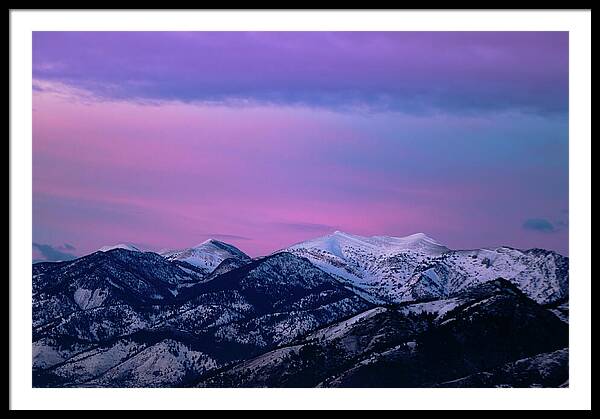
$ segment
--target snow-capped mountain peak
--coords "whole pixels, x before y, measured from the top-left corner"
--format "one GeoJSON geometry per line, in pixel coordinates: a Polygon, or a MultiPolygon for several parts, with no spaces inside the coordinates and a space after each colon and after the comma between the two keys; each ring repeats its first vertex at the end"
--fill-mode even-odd
{"type": "Polygon", "coordinates": [[[505,247],[470,250],[452,250],[422,232],[403,237],[381,236],[364,237],[338,231],[332,234],[293,245],[285,250],[308,259],[316,266],[353,288],[364,292],[364,297],[376,302],[400,302],[445,297],[451,293],[485,281],[500,277],[507,278],[517,285],[530,297],[541,303],[561,301],[568,293],[568,258],[549,251],[522,250],[505,247]]]}
{"type": "Polygon", "coordinates": [[[444,253],[449,249],[423,233],[417,233],[405,237],[377,236],[366,237],[352,234],[340,231],[336,231],[332,234],[293,245],[288,249],[318,249],[332,254],[339,257],[345,257],[344,252],[351,249],[363,252],[367,252],[379,255],[396,253],[400,251],[410,251],[422,253],[429,255],[438,255],[444,253]]]}
{"type": "Polygon", "coordinates": [[[215,239],[209,239],[193,247],[176,250],[171,250],[161,251],[160,254],[167,259],[172,261],[176,260],[183,261],[200,268],[204,269],[208,273],[212,272],[218,265],[226,259],[232,258],[244,261],[250,260],[250,257],[234,246],[215,239]]]}
{"type": "Polygon", "coordinates": [[[115,249],[123,249],[132,251],[141,252],[141,250],[137,247],[131,244],[123,243],[118,243],[120,244],[111,245],[107,245],[102,247],[98,249],[99,251],[106,252],[115,249]]]}
{"type": "Polygon", "coordinates": [[[201,249],[199,248],[205,249],[210,248],[227,249],[235,253],[243,253],[238,249],[234,246],[224,242],[212,238],[204,241],[192,247],[192,248],[201,249]]]}

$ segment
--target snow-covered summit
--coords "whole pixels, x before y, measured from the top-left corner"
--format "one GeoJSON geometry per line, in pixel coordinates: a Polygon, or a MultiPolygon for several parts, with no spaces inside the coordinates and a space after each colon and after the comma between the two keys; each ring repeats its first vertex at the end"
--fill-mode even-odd
{"type": "Polygon", "coordinates": [[[132,251],[141,252],[141,250],[137,247],[131,244],[120,243],[120,244],[111,245],[107,245],[102,247],[98,249],[99,251],[106,252],[115,249],[123,249],[132,251]]]}
{"type": "Polygon", "coordinates": [[[568,259],[551,251],[535,250],[526,251],[505,247],[469,250],[452,250],[422,232],[403,237],[376,236],[365,237],[337,231],[331,234],[296,244],[284,250],[308,259],[316,266],[357,290],[365,291],[363,296],[375,302],[398,302],[445,297],[449,294],[479,283],[501,277],[509,279],[529,296],[543,304],[563,300],[568,294],[568,259]]]}
{"type": "Polygon", "coordinates": [[[186,262],[190,264],[204,269],[209,273],[213,271],[223,260],[230,258],[249,261],[250,257],[234,246],[214,239],[209,239],[201,243],[192,247],[183,249],[161,251],[160,254],[167,259],[172,261],[176,260],[186,262]]]}
{"type": "Polygon", "coordinates": [[[352,234],[340,231],[336,231],[329,235],[317,238],[296,244],[287,249],[318,249],[332,254],[338,257],[344,258],[347,252],[357,251],[362,252],[368,252],[377,255],[391,254],[410,251],[430,255],[440,255],[450,250],[430,237],[423,233],[417,233],[405,237],[377,236],[366,237],[352,234]]]}

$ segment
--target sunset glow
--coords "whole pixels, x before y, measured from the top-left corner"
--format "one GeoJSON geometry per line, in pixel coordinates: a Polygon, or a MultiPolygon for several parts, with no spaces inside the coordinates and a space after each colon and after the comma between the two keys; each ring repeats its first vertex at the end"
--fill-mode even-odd
{"type": "MultiPolygon", "coordinates": [[[[109,243],[131,242],[150,250],[193,246],[211,237],[230,243],[253,256],[264,255],[299,241],[341,230],[357,234],[401,236],[421,231],[454,249],[506,245],[519,248],[542,247],[568,255],[568,32],[407,33],[323,33],[226,32],[188,33],[35,32],[33,40],[33,242],[67,254],[83,255],[109,243]]],[[[37,248],[33,258],[52,258],[37,248]]]]}

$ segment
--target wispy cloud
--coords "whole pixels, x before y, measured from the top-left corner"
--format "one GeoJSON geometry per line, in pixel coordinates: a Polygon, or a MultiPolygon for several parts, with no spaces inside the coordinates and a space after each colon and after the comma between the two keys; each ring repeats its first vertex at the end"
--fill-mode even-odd
{"type": "Polygon", "coordinates": [[[37,261],[45,260],[46,261],[62,261],[74,259],[77,256],[64,250],[75,250],[75,247],[67,243],[63,246],[55,247],[49,244],[42,244],[34,242],[33,241],[32,246],[34,250],[34,260],[37,261]],[[37,257],[35,257],[35,253],[37,253],[37,257]]]}
{"type": "Polygon", "coordinates": [[[329,232],[333,231],[337,229],[337,227],[332,225],[315,223],[297,222],[295,223],[273,223],[277,226],[282,228],[299,232],[319,233],[322,232],[329,232]]]}
{"type": "Polygon", "coordinates": [[[251,240],[253,239],[248,237],[242,236],[229,234],[211,233],[205,233],[204,236],[208,238],[212,238],[222,240],[251,240]]]}
{"type": "Polygon", "coordinates": [[[556,226],[547,219],[539,218],[533,218],[525,221],[522,226],[524,229],[534,231],[545,233],[551,233],[556,231],[556,226]]]}

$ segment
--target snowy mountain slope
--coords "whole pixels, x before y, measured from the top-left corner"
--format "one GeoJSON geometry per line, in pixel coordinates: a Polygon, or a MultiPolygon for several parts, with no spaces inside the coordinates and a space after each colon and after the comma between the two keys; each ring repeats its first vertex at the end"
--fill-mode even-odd
{"type": "Polygon", "coordinates": [[[568,258],[553,252],[540,249],[520,250],[506,247],[491,249],[482,249],[470,251],[451,251],[417,267],[399,296],[400,300],[412,300],[427,294],[428,291],[438,286],[441,291],[428,296],[441,296],[470,287],[475,283],[487,281],[499,277],[507,278],[521,289],[527,295],[541,304],[547,304],[563,300],[568,297],[568,258]],[[435,283],[435,287],[427,284],[435,283]]]}
{"type": "Polygon", "coordinates": [[[184,333],[157,329],[142,331],[113,340],[109,340],[77,352],[66,359],[48,368],[34,369],[34,382],[44,386],[57,387],[73,386],[80,387],[165,387],[183,385],[190,375],[195,375],[220,365],[218,361],[208,356],[199,349],[196,339],[188,339],[184,333]]]}
{"type": "Polygon", "coordinates": [[[137,252],[121,249],[114,249],[106,252],[97,252],[69,262],[34,264],[33,268],[32,321],[32,331],[34,342],[34,366],[47,367],[63,361],[79,351],[109,340],[147,329],[171,313],[171,306],[176,305],[204,279],[200,275],[184,271],[178,264],[167,261],[157,254],[137,252]]]}
{"type": "Polygon", "coordinates": [[[342,317],[361,311],[369,306],[367,302],[342,287],[335,279],[313,266],[309,261],[287,253],[278,253],[252,262],[223,274],[212,280],[199,285],[195,291],[199,295],[182,306],[178,312],[164,323],[169,326],[208,333],[218,342],[235,346],[245,345],[256,348],[266,348],[289,342],[301,335],[342,317]]]}
{"type": "Polygon", "coordinates": [[[235,269],[239,268],[251,262],[250,259],[226,258],[207,276],[206,280],[209,280],[235,269]]]}
{"type": "MultiPolygon", "coordinates": [[[[374,352],[342,373],[335,374],[324,381],[320,386],[347,387],[363,386],[368,387],[429,387],[483,371],[488,371],[514,361],[563,348],[568,345],[568,326],[545,308],[526,296],[512,283],[503,279],[498,279],[473,286],[452,296],[462,302],[441,316],[434,313],[431,326],[412,341],[374,352]]],[[[515,376],[505,384],[516,387],[529,385],[515,376]]],[[[568,374],[568,366],[563,364],[563,374],[568,374]]]]}
{"type": "Polygon", "coordinates": [[[216,361],[202,352],[194,350],[184,343],[174,340],[166,339],[144,349],[103,373],[99,377],[85,382],[84,387],[161,387],[185,384],[186,377],[191,374],[199,374],[218,366],[216,361]]]}
{"type": "Polygon", "coordinates": [[[546,306],[550,311],[556,315],[562,320],[567,323],[569,322],[569,305],[568,301],[566,302],[559,301],[557,303],[546,306]]]}
{"type": "Polygon", "coordinates": [[[439,384],[438,387],[555,387],[553,388],[568,386],[569,377],[568,372],[569,352],[567,347],[553,352],[544,353],[512,362],[506,364],[489,371],[480,372],[469,376],[439,384]]]}
{"type": "MultiPolygon", "coordinates": [[[[438,304],[424,308],[422,303],[410,303],[394,308],[376,307],[322,328],[291,343],[238,364],[218,373],[210,373],[199,382],[200,387],[306,387],[323,386],[380,387],[395,384],[399,386],[430,386],[446,380],[450,377],[459,378],[478,368],[490,368],[531,355],[563,347],[568,341],[566,325],[540,305],[524,296],[515,286],[505,280],[495,280],[478,285],[468,290],[453,295],[448,301],[438,300],[438,304]]],[[[511,383],[518,387],[519,380],[511,383]]]]}
{"type": "Polygon", "coordinates": [[[190,248],[177,250],[167,250],[159,252],[162,256],[171,261],[183,261],[205,270],[206,274],[211,273],[220,264],[225,260],[231,258],[241,261],[249,261],[250,257],[234,246],[214,239],[210,239],[198,245],[190,248]]]}
{"type": "Polygon", "coordinates": [[[105,252],[99,251],[69,262],[33,264],[33,285],[34,301],[42,302],[49,299],[66,296],[82,310],[120,303],[159,303],[171,300],[175,297],[180,286],[202,282],[202,277],[195,272],[185,271],[177,264],[168,262],[157,254],[149,252],[144,253],[120,249],[115,249],[105,252]]]}
{"type": "Polygon", "coordinates": [[[344,283],[362,291],[374,303],[412,301],[424,299],[441,298],[472,285],[500,277],[507,278],[516,284],[528,295],[540,303],[551,303],[568,297],[568,258],[553,252],[539,249],[519,250],[505,247],[467,251],[457,251],[451,250],[422,233],[401,238],[380,236],[364,237],[338,232],[294,245],[284,250],[307,258],[316,266],[334,276],[344,283]]]}
{"type": "Polygon", "coordinates": [[[171,262],[153,253],[138,253],[117,249],[105,253],[99,252],[68,264],[59,264],[53,269],[41,266],[38,275],[38,292],[34,293],[34,369],[37,386],[173,386],[213,368],[254,355],[292,341],[302,335],[330,323],[368,308],[369,304],[346,289],[337,281],[305,260],[288,253],[282,253],[250,262],[229,270],[209,281],[198,278],[197,282],[177,295],[179,276],[183,275],[177,261],[171,262]],[[141,296],[140,289],[163,284],[159,294],[153,288],[141,296]],[[106,292],[91,288],[92,283],[106,292]]]}
{"type": "Polygon", "coordinates": [[[336,371],[349,365],[383,343],[384,347],[389,343],[411,338],[417,330],[423,330],[426,326],[427,320],[424,316],[420,319],[398,316],[396,312],[379,306],[320,329],[296,341],[238,364],[229,369],[203,378],[199,383],[199,387],[313,387],[336,371]]]}
{"type": "Polygon", "coordinates": [[[294,245],[284,250],[307,258],[316,266],[336,277],[343,282],[364,292],[367,298],[376,303],[397,301],[396,295],[399,288],[406,279],[422,261],[441,255],[449,250],[424,234],[417,234],[401,238],[380,236],[364,237],[337,231],[333,234],[294,245]]]}

